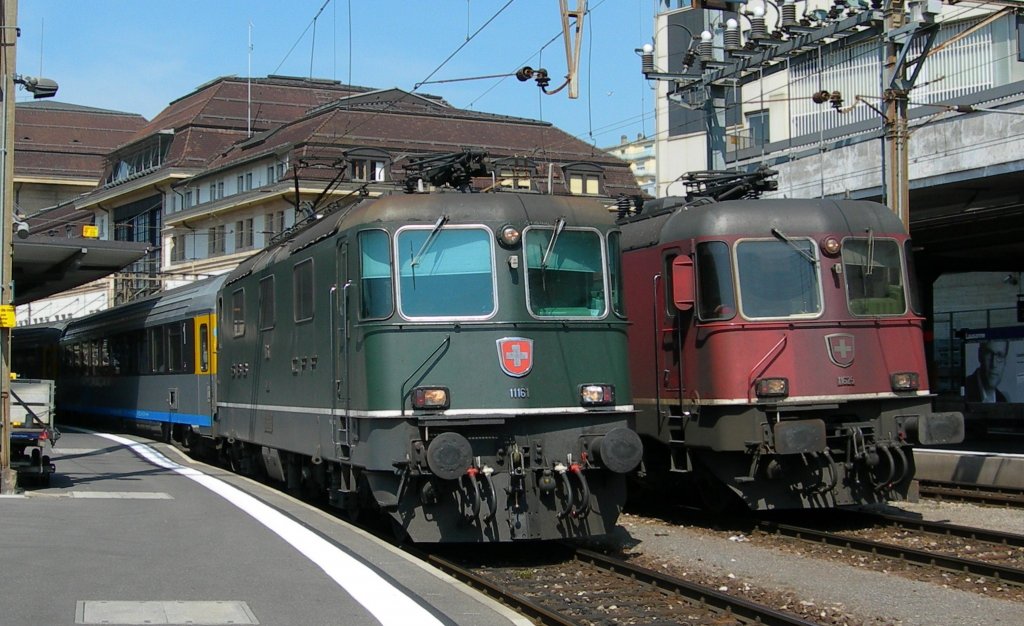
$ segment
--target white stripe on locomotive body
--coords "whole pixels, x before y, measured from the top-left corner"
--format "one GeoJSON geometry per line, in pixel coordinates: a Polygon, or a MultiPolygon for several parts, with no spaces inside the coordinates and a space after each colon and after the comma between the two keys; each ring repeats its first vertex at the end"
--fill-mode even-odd
{"type": "MultiPolygon", "coordinates": [[[[750,398],[731,398],[688,400],[684,404],[695,406],[728,405],[739,405],[768,406],[782,408],[822,402],[830,403],[880,399],[892,399],[916,397],[932,397],[936,395],[927,390],[917,390],[919,391],[900,394],[889,392],[879,392],[843,395],[799,396],[770,401],[775,399],[757,400],[752,404],[750,398]]],[[[639,405],[654,405],[658,403],[658,399],[650,398],[634,398],[634,404],[639,405]]],[[[670,400],[663,398],[659,401],[663,404],[670,400]]]]}
{"type": "Polygon", "coordinates": [[[256,410],[288,413],[345,416],[371,418],[448,417],[470,416],[499,417],[513,417],[525,415],[587,414],[610,411],[617,412],[634,412],[634,405],[618,405],[589,409],[582,407],[552,407],[511,409],[483,409],[451,410],[433,413],[426,415],[414,414],[410,411],[389,410],[371,411],[332,409],[328,407],[304,407],[258,404],[219,402],[217,407],[246,410],[256,410]]]}

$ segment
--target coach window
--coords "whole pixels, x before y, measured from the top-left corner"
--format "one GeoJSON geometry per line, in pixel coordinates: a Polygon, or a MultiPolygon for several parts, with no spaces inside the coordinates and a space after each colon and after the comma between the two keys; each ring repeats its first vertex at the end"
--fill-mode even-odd
{"type": "Polygon", "coordinates": [[[209,372],[210,366],[210,351],[209,328],[208,324],[202,323],[199,327],[199,362],[200,372],[205,373],[209,372]]]}
{"type": "Polygon", "coordinates": [[[294,266],[293,271],[293,307],[294,321],[299,322],[311,320],[314,314],[313,275],[313,259],[307,259],[294,266]]]}
{"type": "Polygon", "coordinates": [[[484,228],[445,226],[446,218],[441,218],[433,226],[404,228],[399,231],[396,239],[397,257],[399,261],[399,309],[406,318],[458,317],[483,319],[493,314],[496,308],[496,301],[493,265],[492,234],[484,228]]]}
{"type": "Polygon", "coordinates": [[[698,299],[698,312],[700,320],[709,321],[732,319],[735,315],[736,309],[729,249],[725,241],[700,242],[696,248],[696,260],[698,299]]]}
{"type": "Polygon", "coordinates": [[[232,337],[242,337],[245,333],[245,322],[244,289],[239,289],[232,292],[231,303],[232,337]]]}
{"type": "Polygon", "coordinates": [[[597,231],[565,228],[564,221],[559,220],[554,227],[529,227],[524,232],[524,244],[527,272],[528,307],[533,315],[543,317],[597,318],[605,315],[607,308],[600,236],[597,231]]]}
{"type": "Polygon", "coordinates": [[[387,232],[382,230],[361,231],[358,237],[360,252],[360,303],[359,307],[361,319],[385,319],[391,315],[394,306],[393,297],[392,263],[390,252],[390,241],[387,232]]]}
{"type": "Polygon", "coordinates": [[[165,326],[166,351],[167,357],[167,370],[170,372],[181,372],[185,370],[183,357],[184,353],[184,336],[182,323],[173,323],[165,326]]]}
{"type": "Polygon", "coordinates": [[[259,330],[268,330],[273,329],[276,323],[275,314],[275,289],[274,276],[268,276],[260,280],[259,285],[259,330]]]}
{"type": "Polygon", "coordinates": [[[903,282],[903,268],[900,259],[900,246],[894,239],[865,238],[847,238],[842,244],[842,259],[850,312],[857,316],[900,315],[906,312],[906,303],[903,282]]]}
{"type": "Polygon", "coordinates": [[[163,373],[166,369],[165,364],[166,362],[164,349],[165,345],[163,339],[163,329],[159,327],[149,329],[148,334],[149,356],[150,354],[149,368],[151,373],[163,373]]]}
{"type": "Polygon", "coordinates": [[[741,240],[736,245],[736,265],[739,281],[739,299],[744,317],[753,318],[815,317],[821,313],[821,292],[816,243],[808,239],[780,236],[770,240],[741,240]]]}

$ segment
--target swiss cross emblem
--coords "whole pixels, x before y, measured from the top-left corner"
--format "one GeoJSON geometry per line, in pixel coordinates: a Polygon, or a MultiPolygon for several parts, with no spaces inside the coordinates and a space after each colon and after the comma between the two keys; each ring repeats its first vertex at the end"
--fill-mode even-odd
{"type": "Polygon", "coordinates": [[[854,336],[846,333],[826,334],[825,339],[830,359],[834,364],[840,367],[848,367],[854,362],[854,336]]]}
{"type": "Polygon", "coordinates": [[[507,337],[496,340],[500,366],[507,375],[514,377],[522,377],[530,372],[533,362],[533,339],[518,337],[507,337]]]}

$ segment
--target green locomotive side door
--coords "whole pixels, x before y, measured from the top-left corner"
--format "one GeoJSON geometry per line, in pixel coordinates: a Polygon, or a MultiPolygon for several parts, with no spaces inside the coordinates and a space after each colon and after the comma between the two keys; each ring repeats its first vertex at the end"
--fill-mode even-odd
{"type": "Polygon", "coordinates": [[[347,459],[350,455],[350,438],[351,426],[349,414],[350,384],[348,373],[350,333],[349,321],[350,283],[348,279],[348,239],[343,237],[337,240],[335,276],[336,281],[331,288],[332,385],[332,412],[331,417],[333,442],[337,459],[347,459]]]}

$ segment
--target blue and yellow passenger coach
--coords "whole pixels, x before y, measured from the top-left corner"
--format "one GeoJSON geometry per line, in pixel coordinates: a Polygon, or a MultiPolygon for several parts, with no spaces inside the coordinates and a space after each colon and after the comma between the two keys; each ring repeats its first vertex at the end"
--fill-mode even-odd
{"type": "Polygon", "coordinates": [[[161,430],[165,439],[173,438],[186,443],[193,443],[201,436],[213,434],[216,363],[215,337],[216,327],[215,308],[217,291],[225,278],[220,276],[164,292],[67,322],[61,340],[61,366],[57,389],[59,409],[62,415],[75,414],[89,419],[150,425],[161,430]]]}

